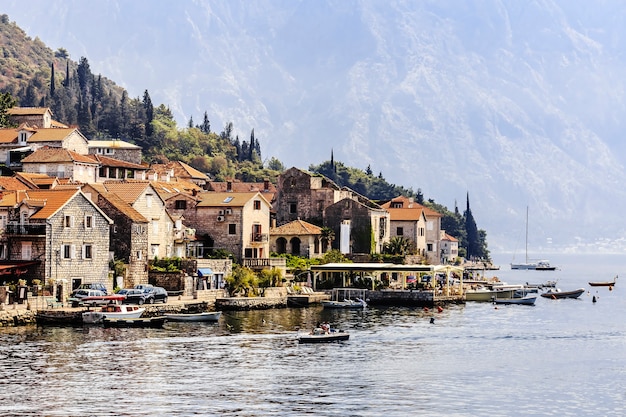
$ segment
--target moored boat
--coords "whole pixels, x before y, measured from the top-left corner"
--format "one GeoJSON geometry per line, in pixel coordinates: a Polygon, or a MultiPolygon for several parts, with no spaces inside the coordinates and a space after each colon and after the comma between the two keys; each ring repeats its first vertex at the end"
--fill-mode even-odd
{"type": "Polygon", "coordinates": [[[527,296],[521,297],[505,298],[495,299],[493,300],[494,304],[511,305],[509,304],[530,305],[534,305],[537,297],[535,296],[525,295],[527,296]]]}
{"type": "Polygon", "coordinates": [[[509,289],[492,289],[485,287],[480,287],[475,289],[469,289],[465,291],[465,297],[466,301],[470,301],[489,302],[495,299],[502,298],[512,298],[518,289],[513,288],[509,289]]]}
{"type": "Polygon", "coordinates": [[[575,290],[567,291],[563,291],[559,289],[555,288],[547,291],[541,294],[541,297],[552,299],[574,298],[572,299],[578,298],[581,294],[585,292],[585,288],[580,288],[575,290]]]}
{"type": "Polygon", "coordinates": [[[118,318],[120,319],[112,318],[104,318],[103,323],[104,327],[111,328],[111,327],[120,328],[162,328],[166,320],[165,316],[158,316],[160,317],[142,318],[118,318]]]}
{"type": "Polygon", "coordinates": [[[367,305],[365,301],[359,298],[355,300],[346,299],[342,301],[326,300],[322,301],[323,308],[327,308],[342,309],[340,308],[349,309],[361,309],[366,307],[367,305]]]}
{"type": "Polygon", "coordinates": [[[115,319],[128,318],[140,318],[146,308],[134,305],[116,304],[111,304],[104,306],[98,311],[89,311],[82,313],[83,324],[101,324],[105,318],[115,319]]]}
{"type": "Polygon", "coordinates": [[[221,315],[221,310],[216,312],[189,313],[167,313],[163,315],[168,321],[183,322],[213,322],[218,321],[221,315]]]}
{"type": "Polygon", "coordinates": [[[606,286],[611,287],[615,285],[618,277],[617,274],[612,281],[591,281],[587,283],[591,286],[597,287],[598,286],[606,286]]]}

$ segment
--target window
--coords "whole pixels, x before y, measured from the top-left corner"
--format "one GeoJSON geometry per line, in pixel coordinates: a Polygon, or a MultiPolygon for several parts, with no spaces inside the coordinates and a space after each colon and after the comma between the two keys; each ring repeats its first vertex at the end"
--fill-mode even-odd
{"type": "Polygon", "coordinates": [[[7,245],[3,244],[1,245],[0,246],[0,259],[6,259],[7,257],[7,245]]]}
{"type": "Polygon", "coordinates": [[[93,216],[91,215],[86,215],[85,217],[84,226],[86,229],[90,229],[93,228],[93,216]]]}
{"type": "Polygon", "coordinates": [[[99,169],[99,177],[104,178],[105,178],[107,174],[107,170],[106,167],[102,166],[99,169]]]}
{"type": "Polygon", "coordinates": [[[420,227],[419,230],[419,236],[425,236],[425,229],[422,227],[420,227]]]}
{"type": "Polygon", "coordinates": [[[159,224],[157,220],[153,220],[152,223],[153,228],[153,232],[156,236],[159,232],[159,224]]]}
{"type": "Polygon", "coordinates": [[[75,245],[65,244],[63,245],[62,246],[62,258],[65,259],[74,259],[75,257],[75,245]]]}
{"type": "Polygon", "coordinates": [[[142,251],[137,251],[136,254],[136,258],[137,260],[141,260],[142,258],[142,251]]]}
{"type": "Polygon", "coordinates": [[[433,245],[432,243],[428,243],[427,246],[427,250],[428,252],[432,252],[433,250],[433,245]]]}
{"type": "Polygon", "coordinates": [[[427,230],[432,231],[434,228],[434,222],[432,221],[427,221],[427,230]]]}
{"type": "Polygon", "coordinates": [[[22,242],[22,260],[31,260],[32,258],[32,243],[30,242],[22,242]]]}
{"type": "Polygon", "coordinates": [[[83,245],[83,259],[93,259],[93,246],[90,244],[87,244],[83,245]]]}
{"type": "Polygon", "coordinates": [[[152,201],[153,195],[151,194],[146,194],[146,205],[149,209],[152,205],[152,201]]]}
{"type": "Polygon", "coordinates": [[[0,215],[0,229],[5,229],[7,222],[7,215],[0,215]]]}
{"type": "Polygon", "coordinates": [[[159,250],[159,245],[157,244],[152,244],[151,247],[151,251],[152,257],[154,257],[158,256],[159,250]]]}
{"type": "Polygon", "coordinates": [[[257,200],[254,200],[254,210],[260,210],[261,208],[261,201],[257,200]]]}
{"type": "Polygon", "coordinates": [[[401,202],[392,202],[391,207],[392,208],[403,208],[403,203],[401,202]]]}
{"type": "Polygon", "coordinates": [[[292,214],[296,214],[297,212],[297,203],[293,202],[291,203],[289,203],[289,213],[292,214]]]}
{"type": "Polygon", "coordinates": [[[175,203],[175,209],[181,209],[183,210],[187,208],[187,201],[185,200],[176,200],[175,203]]]}
{"type": "Polygon", "coordinates": [[[74,220],[73,216],[67,215],[65,216],[64,217],[64,227],[69,228],[74,226],[74,220]]]}
{"type": "Polygon", "coordinates": [[[397,227],[396,235],[399,236],[403,236],[403,227],[397,227]]]}
{"type": "Polygon", "coordinates": [[[235,235],[236,233],[236,224],[232,223],[228,225],[228,234],[231,235],[235,235]]]}
{"type": "Polygon", "coordinates": [[[27,138],[27,133],[25,132],[20,132],[19,134],[19,138],[18,140],[20,145],[22,145],[26,144],[27,138]]]}

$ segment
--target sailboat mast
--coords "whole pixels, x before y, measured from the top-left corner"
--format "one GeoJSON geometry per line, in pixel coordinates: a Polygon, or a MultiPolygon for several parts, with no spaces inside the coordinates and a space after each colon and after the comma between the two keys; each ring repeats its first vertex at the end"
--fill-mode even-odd
{"type": "Polygon", "coordinates": [[[526,262],[528,265],[528,207],[527,205],[526,222],[526,235],[525,242],[526,240],[525,246],[525,250],[526,262]]]}

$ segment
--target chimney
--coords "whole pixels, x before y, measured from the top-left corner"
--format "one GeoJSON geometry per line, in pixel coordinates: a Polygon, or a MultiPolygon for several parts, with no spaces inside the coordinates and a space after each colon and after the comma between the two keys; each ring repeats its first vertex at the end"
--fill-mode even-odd
{"type": "Polygon", "coordinates": [[[227,182],[227,190],[228,192],[232,191],[232,182],[233,181],[229,180],[227,182]]]}
{"type": "Polygon", "coordinates": [[[269,179],[264,179],[264,190],[265,192],[269,191],[269,179]]]}

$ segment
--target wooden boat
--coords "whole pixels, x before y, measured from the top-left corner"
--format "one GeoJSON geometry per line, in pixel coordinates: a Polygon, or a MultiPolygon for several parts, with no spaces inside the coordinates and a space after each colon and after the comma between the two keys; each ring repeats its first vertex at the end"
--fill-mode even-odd
{"type": "Polygon", "coordinates": [[[172,313],[168,313],[164,314],[168,321],[183,322],[213,322],[218,321],[222,313],[220,310],[216,312],[188,313],[178,313],[180,314],[172,313]]]}
{"type": "Polygon", "coordinates": [[[103,323],[104,327],[109,328],[162,328],[166,320],[165,316],[158,316],[160,317],[142,318],[118,318],[120,319],[112,318],[104,318],[103,323]]]}
{"type": "Polygon", "coordinates": [[[82,313],[83,323],[86,324],[101,324],[105,318],[115,319],[128,318],[140,318],[146,308],[134,305],[116,304],[110,304],[105,306],[104,306],[98,311],[89,311],[82,313]]]}
{"type": "Polygon", "coordinates": [[[326,300],[322,301],[323,308],[344,309],[361,309],[366,307],[367,305],[365,301],[361,299],[352,300],[346,299],[342,301],[326,300]]]}
{"type": "Polygon", "coordinates": [[[349,339],[349,333],[338,330],[332,329],[329,331],[325,331],[320,328],[315,328],[312,332],[307,334],[303,334],[299,336],[299,344],[308,343],[328,343],[332,342],[345,341],[349,339]]]}
{"type": "Polygon", "coordinates": [[[598,282],[589,282],[588,284],[591,286],[597,287],[598,286],[606,286],[611,287],[615,285],[618,277],[617,274],[612,281],[598,282]]]}
{"type": "Polygon", "coordinates": [[[574,298],[578,298],[581,294],[585,292],[585,288],[580,288],[575,290],[567,291],[562,291],[559,289],[554,288],[547,291],[541,294],[541,297],[553,299],[574,298]]]}
{"type": "Polygon", "coordinates": [[[81,313],[74,311],[38,311],[35,317],[35,320],[38,326],[81,326],[83,325],[81,313]]]}
{"type": "Polygon", "coordinates": [[[469,289],[465,291],[466,301],[471,301],[490,302],[495,299],[504,298],[513,298],[514,294],[517,289],[492,289],[485,287],[480,287],[476,289],[469,289]]]}
{"type": "Polygon", "coordinates": [[[526,295],[527,296],[516,298],[505,298],[495,299],[493,300],[494,304],[511,305],[509,304],[530,305],[534,305],[537,297],[536,296],[532,296],[526,295]]]}

